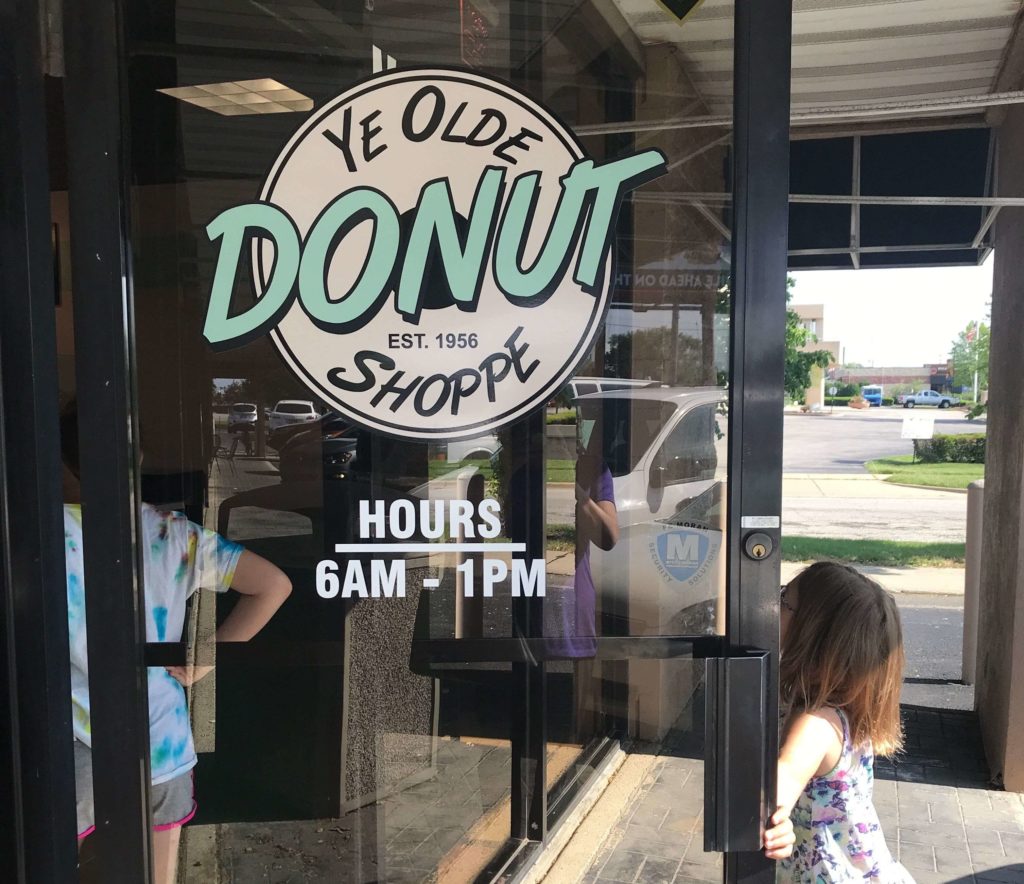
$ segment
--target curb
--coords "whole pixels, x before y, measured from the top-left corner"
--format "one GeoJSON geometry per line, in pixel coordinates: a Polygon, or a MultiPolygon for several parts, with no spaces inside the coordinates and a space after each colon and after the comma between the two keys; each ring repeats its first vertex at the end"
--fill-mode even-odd
{"type": "Polygon", "coordinates": [[[922,485],[904,483],[890,482],[887,480],[879,480],[884,482],[888,485],[931,491],[942,491],[966,495],[969,489],[947,488],[938,486],[922,485]]]}
{"type": "Polygon", "coordinates": [[[887,474],[881,473],[877,474],[868,472],[868,475],[872,478],[885,484],[897,487],[903,487],[931,491],[942,491],[961,494],[968,494],[968,489],[951,488],[938,486],[915,484],[889,481],[888,477],[894,474],[887,474]]]}

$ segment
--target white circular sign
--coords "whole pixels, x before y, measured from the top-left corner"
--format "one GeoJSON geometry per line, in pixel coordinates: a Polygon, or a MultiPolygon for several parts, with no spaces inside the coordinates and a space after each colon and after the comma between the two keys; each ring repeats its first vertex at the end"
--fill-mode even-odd
{"type": "Polygon", "coordinates": [[[833,386],[832,385],[829,389],[829,395],[831,396],[835,396],[837,392],[837,387],[833,386]]]}
{"type": "Polygon", "coordinates": [[[226,210],[207,227],[210,238],[223,238],[205,334],[215,347],[233,346],[266,332],[290,367],[318,397],[365,427],[401,437],[458,439],[486,434],[542,406],[563,387],[592,345],[607,306],[612,280],[612,248],[618,204],[629,190],[665,172],[665,157],[654,149],[599,164],[588,158],[572,133],[541,106],[501,81],[459,70],[413,68],[377,76],[351,88],[310,117],[288,142],[267,176],[258,202],[226,210]],[[248,231],[252,236],[253,277],[258,300],[247,317],[230,316],[220,277],[232,275],[248,231]]]}

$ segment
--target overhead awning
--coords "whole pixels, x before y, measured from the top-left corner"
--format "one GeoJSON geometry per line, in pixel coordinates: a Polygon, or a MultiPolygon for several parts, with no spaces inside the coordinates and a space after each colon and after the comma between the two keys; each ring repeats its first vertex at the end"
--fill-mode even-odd
{"type": "MultiPolygon", "coordinates": [[[[958,265],[980,263],[990,251],[987,237],[1000,208],[1024,201],[993,198],[992,135],[1003,108],[1024,102],[1024,44],[1021,0],[793,0],[790,266],[795,269],[958,265]]],[[[596,131],[659,131],[676,127],[717,129],[726,142],[732,125],[732,19],[735,0],[705,0],[686,20],[687,39],[679,43],[681,62],[703,103],[704,115],[591,127],[596,131]]],[[[614,0],[642,44],[670,41],[677,24],[649,12],[644,0],[614,0]]],[[[729,194],[673,194],[664,197],[702,207],[728,204],[729,194]]]]}
{"type": "Polygon", "coordinates": [[[984,205],[992,196],[991,129],[981,128],[793,141],[791,149],[790,264],[792,269],[893,267],[979,264],[990,251],[988,234],[1000,204],[984,205]]]}

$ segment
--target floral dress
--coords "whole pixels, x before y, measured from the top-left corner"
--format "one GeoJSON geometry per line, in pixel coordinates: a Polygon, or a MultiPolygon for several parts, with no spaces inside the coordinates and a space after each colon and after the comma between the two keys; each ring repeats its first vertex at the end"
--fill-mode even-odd
{"type": "Polygon", "coordinates": [[[884,839],[877,813],[872,803],[874,755],[870,741],[853,747],[848,719],[842,710],[836,709],[843,726],[843,744],[841,757],[834,768],[826,774],[811,779],[798,799],[791,815],[796,838],[792,855],[778,864],[776,882],[798,882],[802,884],[821,884],[866,880],[886,884],[913,884],[913,878],[892,856],[884,839]]]}

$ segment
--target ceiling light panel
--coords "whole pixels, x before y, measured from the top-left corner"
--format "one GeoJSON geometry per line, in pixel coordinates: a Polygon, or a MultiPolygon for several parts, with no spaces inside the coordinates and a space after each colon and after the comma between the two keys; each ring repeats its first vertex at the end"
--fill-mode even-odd
{"type": "Polygon", "coordinates": [[[313,108],[313,100],[273,79],[263,78],[253,80],[225,82],[160,89],[159,92],[225,116],[297,112],[307,112],[313,108]]]}

